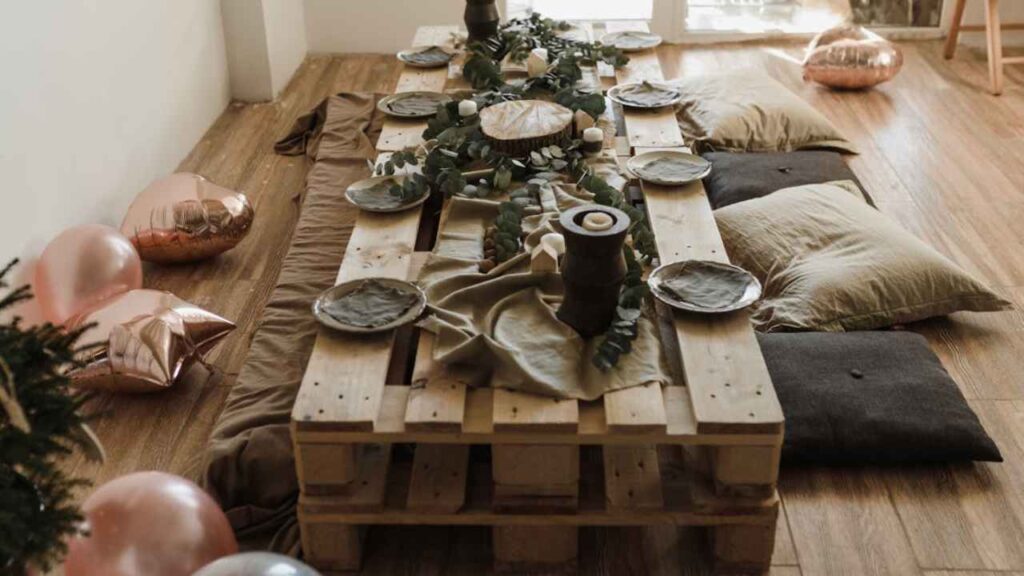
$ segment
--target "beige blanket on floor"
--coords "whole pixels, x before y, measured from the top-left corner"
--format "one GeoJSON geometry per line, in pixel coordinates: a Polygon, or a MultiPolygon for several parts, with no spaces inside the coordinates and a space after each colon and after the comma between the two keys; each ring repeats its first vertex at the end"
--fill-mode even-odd
{"type": "MultiPolygon", "coordinates": [[[[477,270],[484,253],[484,231],[498,215],[498,201],[452,198],[435,248],[420,273],[419,282],[426,292],[431,313],[419,326],[435,334],[434,359],[447,365],[449,375],[469,385],[487,385],[559,398],[594,400],[609,391],[656,382],[666,386],[670,381],[656,326],[647,316],[640,319],[638,336],[630,353],[622,356],[616,368],[604,373],[591,361],[603,337],[584,339],[554,315],[563,298],[561,276],[556,273],[530,273],[530,253],[544,234],[557,231],[559,211],[590,202],[593,195],[561,180],[541,187],[542,213],[524,217],[523,228],[527,235],[524,252],[483,275],[477,270]]],[[[622,187],[625,183],[612,163],[595,164],[595,168],[612,184],[622,187]]]]}
{"type": "Polygon", "coordinates": [[[333,285],[358,211],[343,198],[347,185],[370,174],[366,161],[375,158],[374,142],[380,131],[381,118],[376,109],[377,96],[364,94],[341,94],[328,98],[311,113],[299,119],[288,136],[275,147],[280,154],[305,155],[315,162],[307,175],[305,199],[278,281],[265,309],[246,360],[216,424],[205,456],[200,484],[215,497],[225,511],[244,549],[265,549],[296,555],[300,552],[295,507],[298,492],[289,427],[292,408],[318,328],[310,312],[311,303],[320,292],[333,285]]]}

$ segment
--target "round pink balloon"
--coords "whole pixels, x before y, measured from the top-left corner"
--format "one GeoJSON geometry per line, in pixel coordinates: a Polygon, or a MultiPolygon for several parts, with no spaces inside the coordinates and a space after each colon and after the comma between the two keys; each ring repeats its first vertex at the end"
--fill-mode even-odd
{"type": "Polygon", "coordinates": [[[142,287],[142,271],[140,257],[129,240],[113,228],[100,225],[82,225],[64,231],[48,244],[40,258],[36,268],[33,288],[45,318],[53,323],[58,324],[87,308],[115,295],[142,287]]]}
{"type": "Polygon", "coordinates": [[[71,539],[64,566],[65,576],[188,576],[216,559],[237,553],[238,546],[228,520],[213,499],[192,482],[174,475],[158,472],[139,472],[120,477],[101,486],[84,502],[83,509],[89,535],[71,539]]]}

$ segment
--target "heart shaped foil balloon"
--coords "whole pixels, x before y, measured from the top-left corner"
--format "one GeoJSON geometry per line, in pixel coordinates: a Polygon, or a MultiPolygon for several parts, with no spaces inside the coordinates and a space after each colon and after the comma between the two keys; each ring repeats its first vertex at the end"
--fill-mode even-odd
{"type": "Polygon", "coordinates": [[[83,336],[79,343],[90,347],[85,366],[70,373],[73,385],[80,388],[128,392],[150,392],[166,389],[174,384],[194,361],[203,361],[203,356],[220,340],[236,327],[232,322],[187,302],[167,292],[144,289],[136,289],[110,299],[70,319],[67,325],[72,328],[89,323],[96,323],[83,336]]]}
{"type": "Polygon", "coordinates": [[[121,226],[121,232],[132,241],[142,260],[162,264],[193,262],[215,256],[234,247],[247,235],[254,218],[254,210],[244,194],[217,185],[196,174],[177,173],[155,181],[139,194],[129,208],[121,226]]]}
{"type": "Polygon", "coordinates": [[[861,89],[871,87],[891,79],[900,71],[903,63],[902,52],[897,46],[874,33],[859,26],[847,25],[824,30],[812,40],[808,48],[808,53],[803,64],[805,80],[811,80],[833,88],[844,89],[861,89]]]}

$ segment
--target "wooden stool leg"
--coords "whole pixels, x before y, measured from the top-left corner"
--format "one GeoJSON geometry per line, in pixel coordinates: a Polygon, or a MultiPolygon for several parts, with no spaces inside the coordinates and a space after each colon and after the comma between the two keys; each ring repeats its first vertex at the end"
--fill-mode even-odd
{"type": "Polygon", "coordinates": [[[966,2],[966,0],[956,0],[951,23],[944,47],[944,57],[949,60],[954,56],[956,48],[966,2]]]}
{"type": "Polygon", "coordinates": [[[986,0],[986,27],[988,60],[992,91],[994,95],[1002,94],[1003,84],[1003,66],[1002,59],[1001,26],[998,4],[998,0],[986,0]]]}
{"type": "Polygon", "coordinates": [[[496,573],[516,573],[575,574],[577,569],[578,539],[578,528],[574,526],[494,526],[493,531],[493,547],[496,573]]]}
{"type": "Polygon", "coordinates": [[[768,497],[775,493],[780,463],[781,451],[779,447],[771,446],[730,446],[715,448],[712,453],[712,476],[715,484],[716,494],[729,496],[768,497]]]}
{"type": "Polygon", "coordinates": [[[713,543],[715,572],[719,574],[765,574],[770,568],[775,540],[776,520],[770,524],[762,525],[724,525],[714,527],[712,535],[713,543]]]}
{"type": "MultiPolygon", "coordinates": [[[[493,445],[492,450],[492,473],[494,481],[493,506],[496,511],[572,511],[578,507],[580,468],[580,447],[576,445],[493,445]]],[[[496,572],[560,574],[574,574],[577,566],[578,526],[537,525],[533,526],[495,526],[492,533],[495,565],[496,572]]]]}
{"type": "Polygon", "coordinates": [[[319,571],[358,571],[361,565],[362,553],[362,542],[365,528],[345,525],[322,523],[306,523],[301,517],[299,524],[304,560],[319,571]]]}

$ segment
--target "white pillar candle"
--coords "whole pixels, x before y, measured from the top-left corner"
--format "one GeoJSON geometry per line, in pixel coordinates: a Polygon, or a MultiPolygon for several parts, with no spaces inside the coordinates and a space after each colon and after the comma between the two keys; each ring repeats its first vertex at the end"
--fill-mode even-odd
{"type": "Polygon", "coordinates": [[[601,212],[590,212],[585,215],[582,222],[582,226],[585,230],[597,232],[606,230],[612,227],[614,223],[613,217],[608,214],[601,212]]]}
{"type": "Polygon", "coordinates": [[[595,126],[587,128],[583,131],[583,141],[586,143],[603,142],[604,138],[604,132],[599,128],[595,126]]]}
{"type": "Polygon", "coordinates": [[[459,113],[461,117],[466,117],[471,116],[477,114],[478,108],[476,101],[466,99],[459,102],[458,109],[459,113]]]}
{"type": "Polygon", "coordinates": [[[540,77],[547,73],[548,65],[548,51],[544,48],[533,48],[527,58],[526,63],[528,76],[532,78],[540,77]]]}

